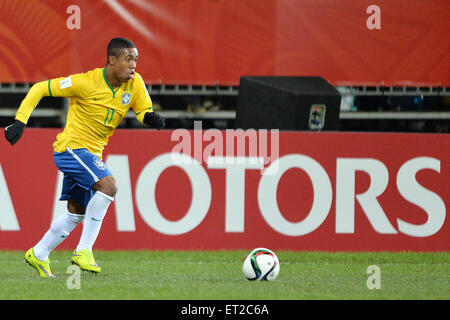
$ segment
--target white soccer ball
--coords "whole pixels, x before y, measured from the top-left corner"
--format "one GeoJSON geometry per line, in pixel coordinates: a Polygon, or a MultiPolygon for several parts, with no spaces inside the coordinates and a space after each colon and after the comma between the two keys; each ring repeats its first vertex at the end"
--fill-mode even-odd
{"type": "Polygon", "coordinates": [[[272,281],[276,279],[278,275],[280,270],[280,266],[279,261],[275,253],[269,249],[263,248],[256,248],[251,251],[244,259],[242,269],[245,276],[248,280],[272,281]]]}

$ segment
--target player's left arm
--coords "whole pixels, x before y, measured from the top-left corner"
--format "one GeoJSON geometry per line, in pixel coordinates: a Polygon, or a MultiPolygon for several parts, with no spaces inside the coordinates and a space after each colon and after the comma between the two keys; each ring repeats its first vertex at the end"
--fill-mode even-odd
{"type": "Polygon", "coordinates": [[[145,86],[145,84],[141,76],[135,73],[135,81],[133,90],[134,96],[132,107],[134,111],[139,122],[143,124],[159,130],[165,127],[165,122],[163,117],[157,113],[153,111],[152,102],[149,94],[145,86]]]}

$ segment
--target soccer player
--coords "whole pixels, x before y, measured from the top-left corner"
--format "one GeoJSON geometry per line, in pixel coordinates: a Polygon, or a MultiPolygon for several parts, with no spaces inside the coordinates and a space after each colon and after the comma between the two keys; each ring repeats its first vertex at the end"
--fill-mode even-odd
{"type": "Polygon", "coordinates": [[[138,50],[133,42],[124,38],[114,38],[109,43],[107,49],[107,65],[103,68],[97,68],[87,72],[36,83],[29,91],[19,107],[13,124],[5,128],[5,138],[13,145],[20,139],[32,111],[44,96],[71,98],[65,129],[58,134],[54,143],[54,161],[59,170],[64,173],[63,187],[60,200],[67,200],[67,210],[52,222],[49,229],[38,243],[27,251],[25,255],[26,262],[36,269],[41,277],[54,277],[50,267],[49,255],[71,232],[84,219],[84,224],[79,242],[72,255],[71,262],[77,265],[83,270],[99,273],[101,269],[96,263],[92,252],[92,248],[98,236],[104,216],[117,191],[115,179],[102,160],[102,152],[112,134],[131,107],[135,113],[138,120],[145,125],[161,130],[165,124],[164,119],[153,111],[151,99],[141,76],[135,71],[138,58],[138,50]]]}

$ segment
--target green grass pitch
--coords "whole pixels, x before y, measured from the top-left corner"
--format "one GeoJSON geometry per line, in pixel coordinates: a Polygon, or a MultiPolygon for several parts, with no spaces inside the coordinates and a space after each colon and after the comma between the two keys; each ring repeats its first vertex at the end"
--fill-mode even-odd
{"type": "Polygon", "coordinates": [[[68,281],[73,274],[67,273],[70,262],[71,251],[56,251],[50,255],[52,270],[57,277],[53,279],[40,279],[36,271],[24,262],[24,251],[0,251],[0,300],[43,299],[98,299],[102,300],[117,299],[200,300],[242,300],[365,299],[431,299],[448,300],[450,296],[450,252],[430,253],[414,253],[410,252],[392,253],[342,253],[277,251],[281,267],[279,277],[273,282],[248,281],[244,277],[240,267],[247,251],[94,251],[97,263],[102,267],[102,273],[96,275],[82,271],[79,278],[80,288],[68,288],[76,283],[68,281]],[[380,272],[380,288],[370,290],[367,286],[368,278],[373,274],[368,274],[367,270],[370,265],[378,265],[380,272]]]}

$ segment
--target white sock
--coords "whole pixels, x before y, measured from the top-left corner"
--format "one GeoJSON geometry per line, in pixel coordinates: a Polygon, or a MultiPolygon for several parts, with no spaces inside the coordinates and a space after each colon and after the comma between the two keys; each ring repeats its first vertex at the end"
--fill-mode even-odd
{"type": "Polygon", "coordinates": [[[97,191],[90,200],[87,206],[85,216],[84,224],[81,237],[78,245],[76,249],[76,253],[84,249],[91,250],[96,240],[101,228],[102,221],[106,214],[108,208],[110,203],[115,199],[101,192],[97,191]]]}
{"type": "Polygon", "coordinates": [[[60,243],[64,241],[67,237],[80,222],[84,219],[84,215],[74,214],[71,213],[66,210],[64,214],[55,219],[51,224],[50,229],[46,233],[42,239],[34,246],[33,251],[36,258],[42,261],[46,261],[51,251],[57,247],[60,243]]]}

